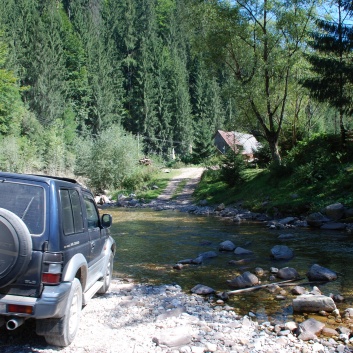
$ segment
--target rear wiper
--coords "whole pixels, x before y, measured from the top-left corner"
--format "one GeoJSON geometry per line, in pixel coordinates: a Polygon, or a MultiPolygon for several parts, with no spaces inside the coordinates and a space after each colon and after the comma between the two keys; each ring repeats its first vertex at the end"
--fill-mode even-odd
{"type": "Polygon", "coordinates": [[[21,218],[23,220],[25,217],[34,199],[34,196],[33,196],[27,206],[21,218]]]}

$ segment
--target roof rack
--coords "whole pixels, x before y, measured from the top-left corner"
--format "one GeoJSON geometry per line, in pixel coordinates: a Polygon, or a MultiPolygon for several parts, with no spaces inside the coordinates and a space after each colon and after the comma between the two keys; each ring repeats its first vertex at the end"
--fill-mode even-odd
{"type": "Polygon", "coordinates": [[[80,184],[74,179],[65,177],[61,177],[48,175],[32,174],[29,175],[31,175],[41,177],[53,179],[69,182],[77,184],[80,184]]]}

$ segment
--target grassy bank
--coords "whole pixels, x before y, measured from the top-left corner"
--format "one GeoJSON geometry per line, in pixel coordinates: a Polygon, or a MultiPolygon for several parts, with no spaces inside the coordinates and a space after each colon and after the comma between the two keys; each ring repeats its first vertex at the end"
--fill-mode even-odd
{"type": "Polygon", "coordinates": [[[337,141],[331,137],[321,136],[315,140],[301,144],[287,156],[283,160],[283,166],[275,168],[253,169],[244,169],[241,173],[243,179],[231,187],[222,178],[221,170],[208,170],[204,175],[194,195],[197,201],[207,199],[210,204],[217,204],[222,202],[226,204],[234,204],[241,203],[244,208],[259,212],[265,212],[271,215],[278,213],[282,215],[301,215],[319,211],[325,206],[332,203],[341,202],[347,207],[353,207],[353,153],[342,154],[333,143],[337,141]]]}
{"type": "Polygon", "coordinates": [[[220,180],[218,171],[206,171],[194,195],[197,201],[206,199],[210,204],[218,204],[222,202],[226,204],[242,204],[243,207],[258,212],[265,212],[271,215],[279,212],[284,215],[300,215],[318,211],[325,206],[339,201],[348,207],[353,207],[353,168],[346,168],[346,172],[336,176],[336,178],[313,184],[309,183],[304,183],[299,186],[295,176],[286,176],[279,179],[266,169],[251,169],[244,171],[244,180],[241,184],[230,187],[224,182],[220,180]]]}

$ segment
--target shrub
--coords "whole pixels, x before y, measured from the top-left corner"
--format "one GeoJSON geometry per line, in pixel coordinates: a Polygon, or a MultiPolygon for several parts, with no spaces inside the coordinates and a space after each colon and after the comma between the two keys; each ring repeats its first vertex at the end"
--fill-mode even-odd
{"type": "Polygon", "coordinates": [[[272,159],[270,149],[268,143],[266,142],[265,144],[264,142],[258,150],[254,152],[254,158],[256,162],[256,163],[260,168],[264,168],[268,166],[271,163],[272,159]]]}
{"type": "Polygon", "coordinates": [[[76,145],[78,158],[76,164],[76,170],[77,174],[85,176],[89,178],[91,187],[97,190],[114,189],[122,187],[126,183],[130,188],[134,183],[138,183],[144,171],[145,166],[140,166],[138,162],[139,156],[143,155],[134,136],[124,131],[122,127],[118,126],[114,126],[101,132],[95,139],[89,138],[78,140],[76,145]]]}
{"type": "Polygon", "coordinates": [[[240,184],[244,181],[243,172],[246,167],[246,164],[242,155],[234,153],[232,150],[229,150],[223,157],[221,160],[222,163],[220,167],[221,169],[221,179],[225,182],[230,186],[235,186],[236,184],[240,184]]]}

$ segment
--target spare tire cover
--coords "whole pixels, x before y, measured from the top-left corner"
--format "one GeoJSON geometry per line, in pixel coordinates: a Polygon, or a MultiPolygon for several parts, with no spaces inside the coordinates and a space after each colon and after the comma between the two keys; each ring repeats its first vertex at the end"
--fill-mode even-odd
{"type": "Polygon", "coordinates": [[[6,209],[0,208],[0,287],[6,286],[15,281],[18,277],[24,273],[31,259],[32,249],[32,243],[31,236],[27,227],[23,221],[14,213],[6,209]]]}

